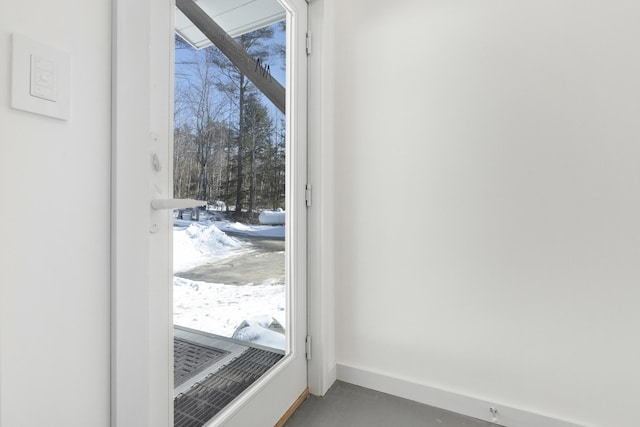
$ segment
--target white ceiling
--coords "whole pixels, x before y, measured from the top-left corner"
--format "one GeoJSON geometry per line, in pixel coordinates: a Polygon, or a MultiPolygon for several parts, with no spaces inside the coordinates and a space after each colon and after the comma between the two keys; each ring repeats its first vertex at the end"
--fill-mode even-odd
{"type": "MultiPolygon", "coordinates": [[[[286,13],[277,0],[195,0],[196,4],[201,8],[233,38],[243,34],[269,25],[282,20],[286,18],[286,13]]],[[[193,25],[189,19],[176,8],[176,32],[189,43],[199,49],[207,47],[212,44],[200,30],[193,25]]]]}

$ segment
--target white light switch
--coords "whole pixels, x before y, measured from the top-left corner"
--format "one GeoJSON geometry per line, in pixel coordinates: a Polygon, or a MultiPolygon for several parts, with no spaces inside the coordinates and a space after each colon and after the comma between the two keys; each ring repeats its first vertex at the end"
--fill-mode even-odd
{"type": "Polygon", "coordinates": [[[56,63],[43,57],[35,55],[31,55],[31,75],[30,94],[33,96],[54,102],[56,102],[56,93],[57,89],[56,74],[56,63]]]}
{"type": "Polygon", "coordinates": [[[12,39],[13,44],[12,65],[12,83],[11,106],[16,109],[35,113],[68,121],[70,114],[70,55],[60,50],[32,40],[17,34],[13,34],[12,39]]]}

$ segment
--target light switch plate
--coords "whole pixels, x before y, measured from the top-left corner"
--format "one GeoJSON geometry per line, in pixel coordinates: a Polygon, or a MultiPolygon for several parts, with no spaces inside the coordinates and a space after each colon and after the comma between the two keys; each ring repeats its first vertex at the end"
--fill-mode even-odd
{"type": "Polygon", "coordinates": [[[56,48],[37,42],[18,34],[12,34],[12,82],[11,107],[17,109],[47,116],[63,120],[68,120],[70,116],[70,55],[56,48]]]}

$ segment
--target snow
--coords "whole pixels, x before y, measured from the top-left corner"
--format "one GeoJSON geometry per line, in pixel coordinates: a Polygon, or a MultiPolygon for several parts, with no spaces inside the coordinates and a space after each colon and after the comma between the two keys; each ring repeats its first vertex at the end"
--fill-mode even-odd
{"type": "Polygon", "coordinates": [[[274,318],[267,316],[259,316],[246,320],[241,323],[233,334],[232,338],[240,340],[254,343],[273,348],[285,349],[285,340],[284,329],[282,332],[272,329],[274,325],[277,327],[281,325],[274,318]]]}
{"type": "Polygon", "coordinates": [[[227,229],[239,231],[249,232],[253,230],[251,226],[237,222],[236,222],[232,224],[227,223],[224,225],[227,229]]]}
{"type": "Polygon", "coordinates": [[[267,283],[256,285],[248,285],[242,286],[211,283],[174,277],[174,324],[227,337],[232,337],[276,348],[284,349],[284,335],[268,328],[273,323],[264,319],[274,319],[284,327],[286,318],[285,309],[284,286],[267,283]],[[276,338],[273,334],[281,335],[276,338]]]}
{"type": "Polygon", "coordinates": [[[236,250],[246,245],[234,238],[229,236],[214,225],[203,225],[200,223],[193,223],[189,221],[175,221],[174,224],[189,223],[186,227],[174,227],[174,237],[173,239],[174,251],[173,263],[175,272],[185,271],[203,264],[230,256],[236,250]]]}
{"type": "Polygon", "coordinates": [[[242,224],[237,222],[233,223],[220,221],[211,222],[222,231],[235,234],[251,237],[276,238],[281,239],[285,239],[285,226],[283,225],[278,226],[266,225],[250,225],[242,224]]]}
{"type": "MultiPolygon", "coordinates": [[[[285,288],[280,278],[267,279],[260,283],[245,285],[237,285],[190,280],[174,276],[174,324],[267,346],[272,348],[285,349],[285,337],[283,333],[286,326],[285,305],[285,288]]],[[[256,226],[218,221],[214,222],[206,220],[195,222],[175,219],[174,224],[174,272],[183,272],[210,262],[233,257],[250,249],[250,245],[226,234],[224,230],[237,234],[256,237],[284,238],[284,227],[256,226]]]]}
{"type": "MultiPolygon", "coordinates": [[[[284,239],[285,237],[285,225],[249,225],[238,222],[220,221],[214,221],[210,220],[202,213],[199,222],[187,220],[181,220],[174,217],[174,227],[180,227],[185,228],[195,224],[206,226],[215,225],[216,228],[222,232],[250,237],[284,239]]],[[[280,213],[284,214],[284,211],[280,213]]]]}

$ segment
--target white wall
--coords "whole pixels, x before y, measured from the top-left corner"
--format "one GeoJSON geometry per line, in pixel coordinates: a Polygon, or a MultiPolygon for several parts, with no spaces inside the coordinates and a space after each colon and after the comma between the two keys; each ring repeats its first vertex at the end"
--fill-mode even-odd
{"type": "Polygon", "coordinates": [[[0,426],[5,427],[34,426],[96,427],[109,425],[109,293],[110,179],[110,28],[111,2],[107,0],[0,1],[0,180],[0,426]],[[15,32],[66,51],[71,54],[71,119],[66,122],[10,109],[10,34],[15,32]]]}
{"type": "Polygon", "coordinates": [[[640,398],[640,285],[640,125],[640,3],[633,1],[568,1],[376,0],[331,1],[336,5],[335,45],[326,47],[335,51],[336,357],[338,363],[590,426],[629,427],[640,425],[637,403],[640,398]]]}

